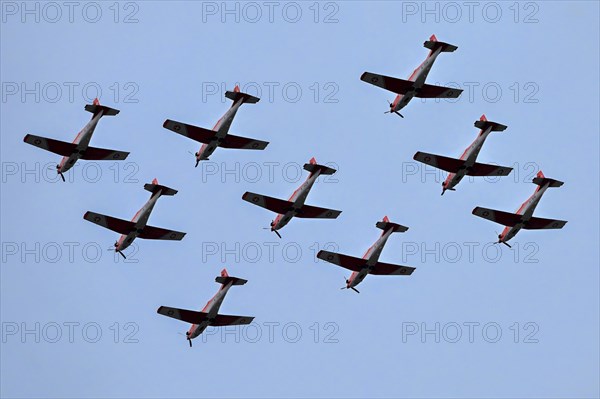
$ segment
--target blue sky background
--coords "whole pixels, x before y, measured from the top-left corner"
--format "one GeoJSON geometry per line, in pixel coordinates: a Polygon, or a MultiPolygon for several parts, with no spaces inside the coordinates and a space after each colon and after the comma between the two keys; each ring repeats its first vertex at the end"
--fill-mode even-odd
{"type": "Polygon", "coordinates": [[[261,19],[248,6],[238,2],[238,14],[223,14],[222,3],[155,2],[121,3],[98,3],[102,13],[94,24],[94,5],[78,3],[70,23],[67,8],[61,6],[61,17],[37,2],[40,20],[23,12],[21,2],[2,2],[1,81],[2,225],[0,395],[13,397],[599,397],[599,349],[598,198],[599,164],[599,8],[597,2],[478,3],[472,13],[460,2],[460,16],[442,3],[428,3],[429,15],[420,2],[277,3],[270,22],[268,6],[260,1],[261,19]],[[241,108],[230,132],[272,142],[264,152],[217,150],[209,162],[194,170],[191,154],[199,146],[162,128],[166,117],[210,128],[229,106],[221,87],[231,89],[237,81],[251,90],[262,88],[260,103],[241,108]],[[45,169],[61,157],[21,143],[26,132],[71,141],[90,115],[82,110],[97,86],[103,104],[122,110],[118,116],[101,120],[91,143],[95,146],[132,151],[125,163],[79,163],[63,183],[45,169]],[[428,53],[421,45],[432,34],[459,47],[455,53],[440,55],[427,81],[431,84],[457,83],[466,90],[456,102],[414,100],[404,111],[405,119],[383,114],[394,95],[358,80],[364,70],[406,78],[428,53]],[[478,160],[514,166],[513,174],[498,181],[464,179],[455,191],[440,197],[442,174],[428,173],[411,160],[417,150],[457,157],[478,133],[472,124],[482,113],[509,128],[489,138],[478,160]],[[283,240],[263,229],[275,215],[240,200],[246,190],[287,198],[299,184],[298,169],[313,156],[339,168],[331,181],[319,180],[306,203],[344,210],[338,220],[294,220],[282,230],[283,240]],[[155,177],[180,193],[159,200],[149,224],[188,232],[183,242],[137,241],[126,264],[106,250],[119,235],[82,220],[87,209],[129,220],[149,197],[141,187],[155,177]],[[160,304],[199,310],[218,288],[213,279],[223,267],[250,283],[231,290],[220,312],[256,316],[254,329],[199,337],[191,351],[182,335],[189,325],[155,314],[160,304]],[[366,277],[360,295],[339,289],[349,271],[315,260],[315,253],[324,247],[360,257],[380,233],[373,225],[385,215],[411,229],[390,239],[380,260],[417,267],[412,277],[366,277]],[[521,231],[512,249],[490,245],[502,227],[470,215],[473,207],[482,206],[513,212],[536,188],[529,181],[538,168],[566,185],[547,191],[535,215],[570,221],[562,231],[521,231]],[[77,323],[70,341],[68,323],[77,323]],[[470,341],[468,323],[477,323],[470,341]],[[23,84],[35,93],[22,96],[23,84]]]}

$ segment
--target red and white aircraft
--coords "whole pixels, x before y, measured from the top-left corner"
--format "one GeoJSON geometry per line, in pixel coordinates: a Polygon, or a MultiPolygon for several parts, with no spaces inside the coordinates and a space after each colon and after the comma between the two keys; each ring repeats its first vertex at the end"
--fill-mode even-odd
{"type": "Polygon", "coordinates": [[[228,134],[232,122],[240,106],[245,103],[252,104],[259,102],[259,98],[240,92],[239,86],[236,85],[233,92],[227,91],[225,96],[234,102],[228,111],[220,118],[211,130],[167,119],[164,123],[163,127],[181,135],[190,138],[203,144],[198,152],[194,153],[196,160],[196,168],[201,160],[208,160],[210,155],[214,152],[217,147],[239,149],[264,150],[269,143],[264,141],[228,134]]]}
{"type": "Polygon", "coordinates": [[[442,52],[454,52],[458,47],[444,42],[439,42],[433,34],[428,41],[424,41],[424,47],[430,49],[428,56],[413,72],[409,77],[408,80],[404,80],[382,75],[366,72],[362,73],[361,80],[363,81],[382,88],[397,94],[393,102],[389,104],[390,110],[384,113],[394,113],[402,117],[404,116],[398,112],[407,105],[413,97],[422,98],[455,98],[459,97],[463,90],[454,88],[425,84],[425,81],[436,58],[442,52]]]}
{"type": "Polygon", "coordinates": [[[242,197],[243,200],[267,209],[279,214],[270,224],[270,230],[274,232],[281,238],[281,236],[278,230],[284,227],[293,217],[306,218],[312,218],[335,219],[341,214],[341,211],[305,205],[305,201],[310,191],[317,179],[321,175],[330,175],[335,174],[336,170],[323,165],[318,165],[314,157],[308,163],[304,165],[304,169],[310,172],[309,176],[303,184],[297,189],[294,192],[287,201],[250,192],[246,192],[242,197]]]}
{"type": "Polygon", "coordinates": [[[398,265],[379,262],[379,258],[382,250],[390,235],[395,232],[404,232],[408,230],[408,227],[390,222],[386,215],[382,221],[376,222],[376,227],[382,229],[383,231],[380,237],[365,253],[362,258],[358,258],[337,253],[321,250],[317,255],[318,258],[345,268],[352,271],[350,278],[346,279],[346,286],[340,289],[351,289],[358,293],[359,291],[355,288],[368,274],[379,275],[411,275],[415,268],[407,266],[398,265]]]}
{"type": "Polygon", "coordinates": [[[533,217],[532,215],[542,196],[549,187],[559,187],[563,185],[563,182],[545,177],[541,169],[532,182],[538,186],[535,191],[519,208],[515,213],[510,213],[486,208],[478,207],[474,208],[472,212],[475,215],[493,221],[507,227],[498,236],[498,243],[503,243],[510,247],[507,242],[517,234],[522,228],[527,230],[548,229],[561,229],[568,221],[548,219],[533,217]]]}
{"type": "Polygon", "coordinates": [[[150,184],[145,184],[144,189],[152,193],[150,198],[146,203],[135,215],[130,221],[120,219],[88,211],[84,214],[83,218],[91,222],[116,232],[121,233],[121,237],[114,243],[114,250],[126,258],[122,251],[132,244],[135,238],[166,240],[182,240],[186,233],[155,227],[147,225],[149,217],[158,199],[163,195],[172,196],[176,194],[177,190],[158,184],[157,178],[150,184]]]}
{"type": "Polygon", "coordinates": [[[488,121],[483,114],[479,120],[474,123],[474,126],[481,129],[478,136],[474,141],[463,153],[459,159],[450,158],[433,154],[418,152],[414,155],[413,159],[426,164],[450,172],[446,179],[442,184],[442,196],[446,190],[455,190],[455,186],[462,180],[465,175],[472,176],[508,176],[513,169],[510,167],[501,166],[479,163],[476,162],[477,157],[483,145],[489,134],[493,131],[504,131],[507,126],[494,122],[488,121]]]}
{"type": "Polygon", "coordinates": [[[92,104],[86,104],[85,109],[93,114],[91,119],[77,135],[73,142],[69,143],[44,137],[27,134],[23,141],[27,143],[43,149],[63,156],[62,160],[56,167],[57,172],[61,177],[64,182],[65,180],[64,173],[73,167],[77,160],[81,159],[88,160],[125,160],[130,153],[114,150],[90,147],[89,144],[98,122],[102,116],[112,116],[117,115],[120,111],[109,107],[100,105],[99,101],[96,97],[92,104]]]}
{"type": "Polygon", "coordinates": [[[193,324],[186,333],[186,338],[188,341],[191,348],[192,346],[192,340],[198,336],[209,326],[247,325],[251,323],[254,317],[242,316],[237,316],[218,314],[221,305],[230,287],[234,285],[244,285],[248,280],[229,276],[226,269],[221,270],[221,276],[216,278],[215,281],[222,284],[217,293],[211,298],[200,312],[190,310],[161,306],[158,308],[157,313],[166,316],[187,322],[193,324]]]}

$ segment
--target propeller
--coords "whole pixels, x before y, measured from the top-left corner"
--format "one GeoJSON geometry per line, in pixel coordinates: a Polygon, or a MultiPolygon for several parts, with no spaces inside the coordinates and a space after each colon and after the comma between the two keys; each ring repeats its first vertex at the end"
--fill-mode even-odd
{"type": "Polygon", "coordinates": [[[495,231],[499,239],[498,242],[494,243],[495,244],[499,244],[501,243],[509,247],[510,248],[512,248],[512,246],[506,242],[504,241],[502,241],[501,235],[496,231],[495,231]]]}
{"type": "Polygon", "coordinates": [[[61,177],[63,182],[66,182],[65,178],[63,174],[60,170],[60,165],[57,164],[56,167],[57,172],[60,176],[61,177]]]}
{"type": "Polygon", "coordinates": [[[188,150],[189,153],[193,155],[196,159],[196,162],[195,167],[197,167],[200,161],[198,158],[198,153],[193,153],[193,152],[188,150]]]}
{"type": "Polygon", "coordinates": [[[275,233],[281,240],[282,237],[278,231],[273,228],[274,223],[273,221],[270,223],[270,227],[265,227],[262,229],[268,229],[275,233]]]}
{"type": "Polygon", "coordinates": [[[119,244],[118,241],[116,241],[113,246],[113,248],[109,248],[108,250],[110,251],[114,251],[113,250],[118,253],[125,259],[126,259],[126,257],[118,248],[119,244]]]}
{"type": "MultiPolygon", "coordinates": [[[[189,346],[192,347],[192,341],[190,337],[189,336],[189,331],[186,331],[185,336],[189,343],[189,346]]],[[[178,334],[183,335],[185,334],[180,333],[182,332],[178,332],[178,334]]]]}
{"type": "Polygon", "coordinates": [[[383,113],[385,114],[390,113],[394,113],[401,117],[401,118],[405,118],[397,111],[393,111],[393,107],[392,103],[388,100],[386,99],[390,108],[390,110],[383,113]]]}

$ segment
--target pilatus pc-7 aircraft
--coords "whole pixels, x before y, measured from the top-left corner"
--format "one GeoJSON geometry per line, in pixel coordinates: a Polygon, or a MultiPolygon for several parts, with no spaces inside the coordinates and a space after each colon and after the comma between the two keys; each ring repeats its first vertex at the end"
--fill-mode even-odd
{"type": "Polygon", "coordinates": [[[228,133],[234,118],[240,106],[245,103],[252,104],[259,102],[259,98],[240,92],[239,86],[236,85],[233,92],[227,91],[225,96],[233,101],[232,105],[222,117],[217,122],[211,130],[167,119],[162,126],[167,129],[201,143],[203,143],[199,151],[194,154],[196,161],[196,168],[201,160],[208,160],[217,147],[235,149],[264,150],[269,143],[264,141],[232,135],[228,133]]]}
{"type": "Polygon", "coordinates": [[[448,190],[454,191],[456,185],[458,185],[465,175],[472,176],[508,176],[513,169],[510,167],[478,163],[475,161],[486,139],[492,131],[504,131],[507,126],[494,122],[488,121],[483,114],[479,120],[474,123],[474,126],[480,129],[478,136],[468,148],[464,150],[459,159],[450,158],[438,155],[421,152],[417,152],[412,159],[443,170],[450,173],[442,184],[442,195],[448,190]]]}
{"type": "Polygon", "coordinates": [[[215,278],[216,283],[221,283],[221,286],[217,293],[207,303],[201,311],[197,311],[161,306],[158,308],[157,313],[186,322],[193,324],[186,333],[186,338],[191,348],[192,340],[198,336],[209,326],[214,326],[245,325],[251,323],[254,317],[225,315],[217,313],[229,289],[234,285],[244,285],[248,280],[229,276],[226,269],[222,269],[220,277],[215,278]]]}
{"type": "Polygon", "coordinates": [[[390,222],[386,215],[382,221],[376,222],[376,227],[383,230],[380,237],[365,253],[362,258],[358,258],[337,253],[321,250],[317,255],[318,258],[327,262],[343,267],[352,271],[351,276],[346,280],[346,285],[340,289],[351,289],[358,293],[359,291],[355,288],[368,274],[379,275],[411,275],[415,268],[407,266],[398,265],[379,262],[380,255],[390,235],[395,232],[404,232],[408,230],[408,227],[390,222]]]}
{"type": "Polygon", "coordinates": [[[85,110],[93,114],[91,119],[77,135],[72,143],[65,142],[44,137],[27,134],[24,138],[24,142],[43,149],[63,156],[61,162],[56,165],[56,171],[61,177],[64,182],[65,180],[64,173],[71,169],[79,159],[88,160],[123,160],[127,158],[129,152],[98,148],[89,146],[90,141],[97,125],[102,116],[112,116],[116,115],[121,111],[101,105],[97,97],[92,103],[85,106],[85,110]]]}
{"type": "Polygon", "coordinates": [[[486,208],[478,207],[474,208],[472,212],[476,216],[493,221],[507,227],[498,236],[498,243],[502,243],[510,247],[507,242],[517,234],[522,229],[530,230],[545,229],[562,229],[568,221],[548,219],[533,217],[533,213],[544,193],[550,187],[559,187],[563,185],[563,182],[550,178],[546,178],[541,170],[540,170],[532,182],[538,186],[535,191],[519,208],[515,213],[510,213],[486,208]]]}
{"type": "Polygon", "coordinates": [[[147,202],[135,215],[130,221],[124,220],[109,216],[88,211],[83,216],[84,219],[108,229],[112,230],[121,234],[121,236],[114,244],[114,251],[126,258],[122,251],[131,245],[136,238],[166,240],[182,240],[186,233],[155,227],[147,225],[149,217],[158,199],[162,196],[174,196],[178,191],[165,186],[159,185],[157,179],[154,179],[152,184],[145,184],[144,189],[152,193],[150,198],[147,202]]]}
{"type": "Polygon", "coordinates": [[[276,218],[270,223],[270,230],[276,233],[281,239],[281,234],[277,231],[287,225],[293,217],[306,218],[312,218],[335,219],[341,214],[341,211],[306,205],[304,204],[310,191],[317,179],[321,175],[330,175],[335,174],[336,170],[323,165],[318,165],[314,157],[304,165],[304,169],[310,172],[309,176],[303,184],[297,189],[294,192],[287,201],[250,192],[246,192],[242,197],[242,199],[255,205],[265,208],[278,214],[276,218]]]}
{"type": "Polygon", "coordinates": [[[454,52],[458,47],[444,42],[439,42],[433,34],[428,41],[423,42],[425,47],[431,50],[425,60],[414,70],[407,80],[400,79],[368,72],[364,72],[361,77],[362,81],[366,82],[397,94],[396,98],[389,105],[389,110],[384,113],[394,113],[402,117],[404,116],[398,112],[407,105],[413,97],[422,98],[455,98],[459,97],[463,90],[454,88],[426,84],[425,81],[433,64],[441,52],[454,52]]]}

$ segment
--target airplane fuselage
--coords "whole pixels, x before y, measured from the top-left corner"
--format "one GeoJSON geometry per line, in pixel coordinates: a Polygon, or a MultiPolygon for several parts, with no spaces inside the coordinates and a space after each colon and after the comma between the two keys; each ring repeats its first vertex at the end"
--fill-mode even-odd
{"type": "Polygon", "coordinates": [[[506,242],[513,238],[529,220],[532,216],[534,211],[542,197],[545,192],[549,186],[549,183],[547,183],[542,186],[539,186],[535,191],[520,207],[516,212],[516,214],[522,215],[521,222],[513,226],[506,226],[499,236],[499,242],[506,242]]]}
{"type": "Polygon", "coordinates": [[[196,159],[198,162],[202,160],[207,160],[217,148],[219,143],[224,140],[229,131],[234,118],[239,108],[242,104],[244,100],[240,99],[235,102],[217,122],[214,126],[212,130],[216,132],[215,138],[208,144],[202,144],[201,148],[196,154],[196,159]]]}
{"type": "Polygon", "coordinates": [[[156,193],[152,194],[151,198],[147,201],[144,205],[134,216],[131,220],[135,225],[134,230],[127,234],[122,234],[115,246],[115,251],[122,251],[131,245],[135,239],[137,237],[141,234],[147,223],[151,213],[158,199],[161,195],[161,190],[156,193]]]}
{"type": "Polygon", "coordinates": [[[77,160],[81,158],[87,149],[91,140],[93,134],[98,122],[103,114],[103,110],[94,115],[92,118],[77,135],[72,143],[77,145],[77,146],[73,153],[69,156],[64,156],[61,161],[57,166],[57,172],[61,174],[64,173],[73,167],[77,160]]]}
{"type": "Polygon", "coordinates": [[[287,201],[294,203],[291,209],[284,214],[279,214],[271,223],[271,230],[275,231],[280,229],[287,225],[292,218],[298,214],[298,210],[303,206],[310,191],[317,179],[321,174],[320,170],[311,173],[303,184],[298,189],[297,188],[287,201]]]}
{"type": "Polygon", "coordinates": [[[223,301],[225,297],[233,282],[229,282],[229,283],[222,285],[218,292],[210,299],[202,310],[202,312],[209,314],[202,323],[198,324],[193,324],[188,331],[186,335],[187,335],[189,339],[193,339],[200,335],[214,320],[217,315],[223,301]]]}
{"type": "Polygon", "coordinates": [[[478,136],[468,148],[462,154],[459,159],[465,161],[463,166],[457,173],[450,173],[442,184],[443,188],[443,191],[448,190],[453,190],[456,185],[460,182],[474,164],[485,141],[493,129],[491,126],[483,130],[481,130],[478,136]]]}
{"type": "Polygon", "coordinates": [[[366,251],[362,258],[367,261],[364,267],[359,271],[354,271],[351,275],[347,281],[347,288],[352,288],[357,286],[367,276],[378,261],[381,253],[389,237],[392,233],[394,229],[390,229],[383,232],[379,239],[366,251]]]}
{"type": "Polygon", "coordinates": [[[404,108],[409,103],[416,93],[423,86],[433,64],[440,53],[442,49],[441,47],[434,51],[431,51],[427,57],[413,72],[407,80],[415,82],[413,85],[415,90],[408,92],[405,94],[398,94],[390,106],[390,112],[396,112],[404,108]]]}

